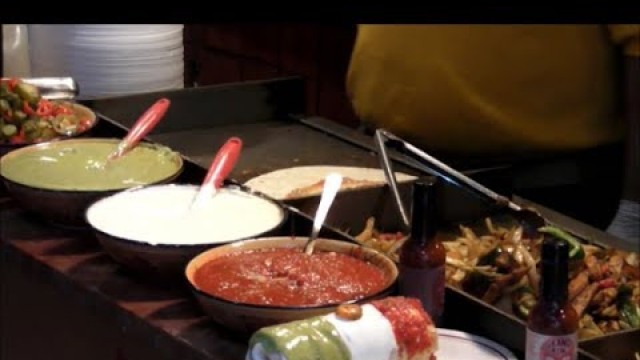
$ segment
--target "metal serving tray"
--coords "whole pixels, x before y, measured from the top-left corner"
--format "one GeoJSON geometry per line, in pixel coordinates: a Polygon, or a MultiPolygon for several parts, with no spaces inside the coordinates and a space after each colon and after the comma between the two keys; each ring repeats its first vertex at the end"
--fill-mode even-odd
{"type": "MultiPolygon", "coordinates": [[[[513,314],[510,301],[501,301],[493,305],[484,302],[458,289],[447,286],[445,311],[443,321],[443,326],[462,330],[492,339],[506,346],[520,356],[524,352],[526,325],[522,319],[513,314]]],[[[394,203],[390,190],[386,186],[381,188],[353,190],[341,194],[334,204],[328,222],[347,237],[356,235],[361,231],[367,218],[373,216],[376,220],[376,227],[383,231],[394,232],[402,228],[402,222],[394,203]]],[[[441,230],[448,232],[456,230],[459,223],[476,223],[485,217],[502,218],[509,217],[503,211],[487,204],[465,191],[452,185],[445,184],[439,190],[438,196],[443,212],[441,230]]],[[[600,337],[580,341],[581,359],[620,359],[635,360],[634,353],[640,351],[640,328],[629,331],[613,333],[600,337]]],[[[608,234],[535,204],[544,216],[580,237],[583,241],[601,246],[632,250],[627,243],[608,234]]],[[[510,194],[509,169],[495,169],[477,173],[472,175],[476,180],[503,194],[510,194]]],[[[320,200],[318,196],[284,202],[307,212],[315,208],[320,200]]],[[[411,183],[399,184],[400,193],[406,205],[410,204],[411,183]]],[[[513,196],[519,203],[532,204],[524,199],[513,196]]]]}

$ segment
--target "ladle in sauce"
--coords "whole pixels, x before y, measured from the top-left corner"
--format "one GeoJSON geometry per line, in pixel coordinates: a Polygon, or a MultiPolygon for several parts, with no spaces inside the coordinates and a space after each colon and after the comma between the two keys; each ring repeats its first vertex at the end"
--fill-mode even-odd
{"type": "Polygon", "coordinates": [[[242,140],[236,137],[230,137],[227,141],[220,149],[214,158],[211,164],[208,172],[199,190],[190,206],[190,209],[197,209],[206,201],[215,195],[215,194],[222,185],[223,181],[231,172],[235,166],[239,157],[242,147],[242,140]]]}
{"type": "Polygon", "coordinates": [[[163,98],[155,103],[142,114],[131,128],[126,136],[118,144],[115,150],[106,157],[105,161],[97,160],[92,160],[87,166],[87,168],[94,169],[102,171],[108,168],[110,163],[120,158],[137,146],[142,139],[155,127],[164,116],[170,104],[170,100],[163,98]]]}
{"type": "Polygon", "coordinates": [[[335,173],[331,173],[326,176],[324,183],[323,190],[318,208],[317,209],[314,220],[311,234],[305,246],[304,251],[307,255],[312,255],[315,241],[325,220],[329,210],[342,183],[342,175],[335,173]]]}
{"type": "Polygon", "coordinates": [[[159,122],[163,118],[169,107],[171,102],[166,98],[162,98],[153,104],[148,110],[143,113],[130,130],[126,136],[118,145],[115,151],[108,156],[107,160],[107,164],[111,161],[118,159],[136,146],[159,122]]]}

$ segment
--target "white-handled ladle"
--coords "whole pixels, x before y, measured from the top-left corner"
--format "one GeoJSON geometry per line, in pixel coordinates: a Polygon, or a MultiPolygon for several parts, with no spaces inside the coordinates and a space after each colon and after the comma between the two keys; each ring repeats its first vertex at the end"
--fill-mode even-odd
{"type": "Polygon", "coordinates": [[[335,197],[341,186],[343,177],[337,173],[331,173],[326,176],[319,205],[316,212],[310,237],[305,245],[304,252],[308,255],[312,255],[315,242],[324,223],[329,210],[335,198],[335,197]]]}

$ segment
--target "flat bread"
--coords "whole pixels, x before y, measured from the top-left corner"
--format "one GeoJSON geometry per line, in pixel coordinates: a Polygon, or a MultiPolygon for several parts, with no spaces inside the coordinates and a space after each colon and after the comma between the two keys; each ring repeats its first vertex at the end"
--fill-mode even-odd
{"type": "MultiPolygon", "coordinates": [[[[255,177],[247,181],[245,185],[254,190],[258,191],[278,200],[289,200],[320,195],[322,191],[325,177],[330,173],[335,172],[343,176],[341,191],[353,189],[380,186],[386,183],[382,169],[358,167],[328,166],[316,165],[318,166],[304,166],[281,169],[255,177]]],[[[416,177],[404,173],[396,172],[396,178],[399,183],[413,181],[416,177]]]]}

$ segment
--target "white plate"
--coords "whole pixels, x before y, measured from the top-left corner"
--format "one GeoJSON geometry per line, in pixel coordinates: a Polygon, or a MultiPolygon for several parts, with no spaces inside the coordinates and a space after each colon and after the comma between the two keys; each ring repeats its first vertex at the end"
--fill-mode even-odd
{"type": "Polygon", "coordinates": [[[518,360],[512,353],[503,346],[483,337],[478,336],[459,331],[437,328],[439,349],[436,353],[437,360],[518,360]]]}
{"type": "MultiPolygon", "coordinates": [[[[327,174],[334,172],[340,173],[345,177],[355,180],[366,180],[383,184],[385,183],[384,172],[380,169],[374,168],[331,166],[318,165],[316,166],[304,166],[281,169],[257,176],[247,181],[245,185],[252,189],[265,194],[277,200],[284,200],[288,194],[297,189],[309,186],[324,180],[327,174]]],[[[398,182],[412,181],[416,178],[407,174],[396,172],[396,177],[398,182]]]]}

